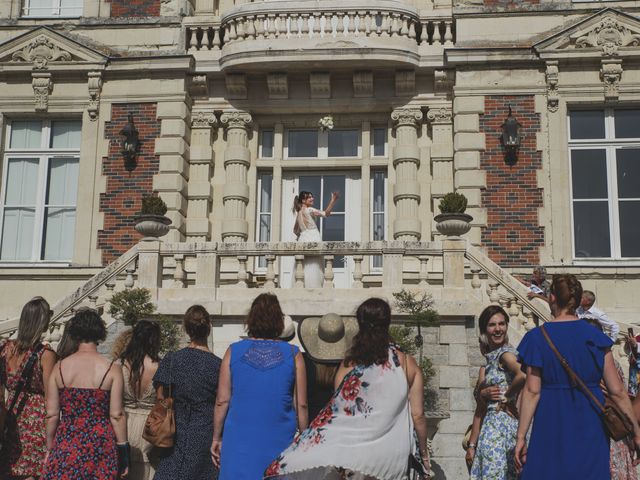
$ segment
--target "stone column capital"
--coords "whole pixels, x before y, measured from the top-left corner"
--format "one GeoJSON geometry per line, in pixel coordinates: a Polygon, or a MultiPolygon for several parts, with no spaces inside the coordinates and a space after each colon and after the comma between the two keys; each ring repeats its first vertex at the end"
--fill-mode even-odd
{"type": "Polygon", "coordinates": [[[406,126],[410,126],[416,128],[418,127],[423,118],[422,111],[418,108],[399,108],[392,111],[391,117],[394,122],[396,127],[406,126]]]}
{"type": "Polygon", "coordinates": [[[194,112],[191,120],[191,124],[192,128],[197,129],[210,128],[214,127],[219,123],[213,111],[209,112],[205,111],[198,111],[194,112]]]}
{"type": "Polygon", "coordinates": [[[245,129],[251,124],[252,120],[250,113],[244,111],[238,110],[229,110],[224,112],[221,116],[221,121],[225,128],[238,128],[245,129]]]}
{"type": "Polygon", "coordinates": [[[434,109],[430,108],[427,113],[427,118],[430,123],[435,124],[450,124],[452,121],[452,109],[448,107],[435,107],[434,109]]]}

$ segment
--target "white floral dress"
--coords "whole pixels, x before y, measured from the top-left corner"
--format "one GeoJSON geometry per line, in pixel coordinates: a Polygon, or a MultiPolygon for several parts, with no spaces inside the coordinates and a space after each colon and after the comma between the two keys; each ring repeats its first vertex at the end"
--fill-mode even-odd
{"type": "MultiPolygon", "coordinates": [[[[322,238],[315,222],[314,217],[326,217],[325,212],[311,207],[301,208],[297,215],[296,220],[300,234],[299,233],[298,242],[320,242],[322,238]]],[[[306,256],[304,262],[304,286],[307,288],[322,288],[324,273],[321,256],[306,256]]]]}
{"type": "MultiPolygon", "coordinates": [[[[517,476],[514,461],[514,453],[518,420],[507,413],[497,409],[499,402],[492,401],[488,403],[487,412],[483,420],[476,451],[470,474],[470,480],[516,480],[517,476]]],[[[504,353],[509,352],[517,356],[517,351],[508,344],[503,346],[485,355],[487,362],[485,369],[485,380],[481,388],[491,385],[496,385],[506,391],[513,381],[513,374],[500,366],[500,359],[504,353]]]]}
{"type": "Polygon", "coordinates": [[[388,360],[383,365],[357,366],[347,374],[327,405],[310,424],[309,428],[297,435],[291,445],[277,457],[265,472],[265,478],[282,480],[325,479],[351,479],[401,480],[405,478],[409,453],[417,450],[408,401],[408,385],[395,348],[390,346],[388,360]]]}

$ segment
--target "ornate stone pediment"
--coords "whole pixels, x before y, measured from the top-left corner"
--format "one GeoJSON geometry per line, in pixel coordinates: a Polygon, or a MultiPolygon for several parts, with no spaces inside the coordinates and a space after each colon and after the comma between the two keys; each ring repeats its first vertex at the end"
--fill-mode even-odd
{"type": "Polygon", "coordinates": [[[565,58],[575,57],[586,58],[640,56],[640,19],[628,14],[613,9],[607,8],[561,31],[534,45],[534,48],[542,59],[565,58]]]}
{"type": "Polygon", "coordinates": [[[94,67],[105,64],[107,60],[106,56],[71,39],[47,27],[39,27],[33,30],[0,45],[0,63],[8,70],[22,70],[26,69],[38,71],[55,70],[76,70],[79,64],[87,64],[94,67]]]}

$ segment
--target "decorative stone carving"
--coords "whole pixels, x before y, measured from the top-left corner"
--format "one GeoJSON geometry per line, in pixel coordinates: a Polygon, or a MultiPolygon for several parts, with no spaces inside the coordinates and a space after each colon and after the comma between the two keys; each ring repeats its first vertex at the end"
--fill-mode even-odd
{"type": "Polygon", "coordinates": [[[239,128],[244,129],[250,125],[252,121],[251,115],[247,112],[242,111],[238,110],[233,110],[229,111],[225,111],[221,116],[221,121],[224,126],[228,128],[239,128]]]}
{"type": "Polygon", "coordinates": [[[95,121],[98,117],[101,91],[103,82],[101,72],[88,72],[88,79],[89,103],[87,109],[91,121],[95,121]]]}
{"type": "Polygon", "coordinates": [[[38,35],[33,41],[23,48],[13,53],[12,57],[12,61],[17,62],[23,61],[29,63],[33,63],[33,70],[43,70],[47,69],[49,62],[64,61],[70,61],[72,58],[71,54],[53,43],[46,35],[38,35]]]}
{"type": "Polygon", "coordinates": [[[353,88],[355,97],[369,97],[373,95],[373,71],[356,71],[353,75],[353,88]]]}
{"type": "Polygon", "coordinates": [[[427,113],[427,118],[431,123],[435,124],[452,123],[452,111],[450,108],[442,107],[440,108],[430,109],[427,113]]]}
{"type": "Polygon", "coordinates": [[[277,73],[269,73],[267,76],[267,82],[269,97],[271,99],[288,99],[288,77],[286,73],[279,72],[277,73]]]}
{"type": "Polygon", "coordinates": [[[194,112],[194,115],[192,117],[192,128],[210,128],[214,127],[217,123],[217,118],[213,112],[197,111],[199,112],[194,112]]]}
{"type": "Polygon", "coordinates": [[[600,77],[604,84],[604,96],[606,101],[617,101],[619,96],[619,85],[623,71],[622,62],[621,60],[612,60],[603,60],[601,66],[600,73],[600,77]]]}
{"type": "Polygon", "coordinates": [[[310,83],[310,90],[311,98],[331,98],[330,72],[311,72],[309,77],[310,83]]]}
{"type": "Polygon", "coordinates": [[[246,78],[244,74],[240,73],[235,73],[231,74],[227,74],[225,78],[226,87],[228,95],[230,99],[246,99],[247,95],[247,91],[246,78]]]}
{"type": "Polygon", "coordinates": [[[189,88],[189,92],[192,97],[209,97],[209,91],[208,84],[209,86],[208,78],[206,74],[197,74],[190,77],[189,88]]]}
{"type": "Polygon", "coordinates": [[[413,96],[415,93],[415,70],[401,70],[396,72],[395,81],[395,86],[396,96],[413,96]]]}
{"type": "Polygon", "coordinates": [[[640,34],[632,31],[612,16],[607,16],[591,30],[588,33],[577,38],[575,44],[576,48],[602,48],[604,56],[613,56],[617,55],[619,47],[636,46],[640,46],[640,34]]]}
{"type": "Polygon", "coordinates": [[[34,91],[35,101],[35,110],[38,112],[46,112],[48,109],[49,96],[53,88],[53,82],[50,73],[32,73],[32,86],[34,91]]]}
{"type": "Polygon", "coordinates": [[[396,123],[396,126],[408,126],[417,127],[423,118],[422,110],[415,108],[401,108],[393,111],[391,115],[392,120],[396,123]]]}
{"type": "Polygon", "coordinates": [[[546,74],[545,72],[547,87],[547,107],[550,112],[557,112],[559,105],[559,97],[558,88],[559,72],[558,61],[547,61],[546,64],[546,74]]]}
{"type": "Polygon", "coordinates": [[[434,70],[434,81],[435,91],[438,93],[447,93],[451,92],[455,82],[455,71],[451,70],[434,70]]]}

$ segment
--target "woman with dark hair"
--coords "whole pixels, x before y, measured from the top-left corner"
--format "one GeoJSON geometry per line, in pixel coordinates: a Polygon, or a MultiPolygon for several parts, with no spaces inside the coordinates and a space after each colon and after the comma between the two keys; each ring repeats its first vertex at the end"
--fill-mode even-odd
{"type": "Polygon", "coordinates": [[[0,456],[0,479],[20,478],[33,479],[40,477],[42,473],[46,451],[45,419],[46,413],[45,398],[48,393],[49,376],[56,361],[56,354],[41,342],[41,338],[48,328],[52,312],[47,301],[40,297],[35,297],[24,305],[20,317],[16,339],[7,341],[0,350],[0,404],[5,400],[5,389],[9,392],[4,406],[11,409],[8,422],[9,428],[0,456]]]}
{"type": "MultiPolygon", "coordinates": [[[[319,210],[313,207],[314,201],[314,197],[312,193],[307,191],[302,191],[294,198],[293,212],[296,216],[294,227],[294,232],[299,242],[318,242],[322,240],[321,236],[315,221],[315,217],[326,217],[330,216],[333,209],[340,196],[339,192],[332,192],[330,201],[324,210],[319,210]]],[[[322,286],[323,277],[322,257],[310,256],[306,256],[304,264],[304,283],[306,288],[317,288],[322,286]]]]}
{"type": "Polygon", "coordinates": [[[478,320],[480,333],[480,348],[486,359],[486,366],[480,368],[477,391],[479,392],[472,430],[467,448],[466,461],[471,465],[470,478],[474,480],[515,480],[517,476],[514,461],[514,451],[516,440],[516,432],[518,424],[516,403],[518,395],[524,384],[525,378],[517,358],[517,351],[509,345],[507,333],[509,321],[509,316],[503,308],[497,305],[491,305],[483,310],[478,320]]]}
{"type": "Polygon", "coordinates": [[[158,323],[147,320],[139,320],[132,329],[130,339],[120,357],[123,369],[124,379],[124,401],[127,425],[131,448],[131,457],[129,477],[132,480],[147,480],[153,478],[155,471],[155,457],[152,453],[152,445],[142,438],[145,423],[148,415],[155,402],[156,396],[152,380],[158,368],[160,359],[159,354],[161,343],[161,331],[158,323]]]}
{"type": "Polygon", "coordinates": [[[109,480],[126,477],[128,472],[129,454],[126,424],[122,403],[123,385],[122,369],[99,354],[96,346],[106,338],[106,325],[97,312],[91,309],[84,309],[77,312],[66,327],[71,337],[78,345],[77,351],[57,363],[50,380],[47,402],[47,446],[49,451],[45,467],[44,480],[73,479],[109,480]]]}
{"type": "Polygon", "coordinates": [[[360,305],[356,313],[359,329],[335,379],[336,390],[329,403],[312,422],[310,426],[296,437],[292,444],[277,457],[264,473],[264,478],[295,480],[309,479],[400,480],[406,478],[409,454],[421,459],[428,469],[429,463],[427,444],[427,426],[424,414],[423,381],[422,373],[415,360],[402,352],[393,345],[389,332],[391,313],[388,303],[381,299],[371,298],[360,305]]]}
{"type": "Polygon", "coordinates": [[[249,338],[232,344],[224,355],[214,416],[214,437],[211,449],[213,459],[220,467],[219,480],[255,480],[261,478],[265,469],[277,454],[292,441],[297,427],[301,430],[306,429],[308,421],[305,364],[298,348],[278,339],[284,327],[283,314],[276,296],[272,294],[260,294],[254,300],[246,320],[246,327],[249,338]]]}
{"type": "Polygon", "coordinates": [[[183,319],[183,326],[191,342],[184,348],[176,352],[168,353],[162,360],[153,380],[157,397],[161,399],[171,395],[174,402],[176,429],[174,445],[167,455],[160,460],[154,480],[210,480],[216,478],[217,471],[212,461],[209,450],[211,445],[213,433],[213,414],[221,360],[208,349],[208,338],[211,332],[211,319],[206,309],[200,305],[194,305],[187,310],[183,319]]]}
{"type": "Polygon", "coordinates": [[[598,407],[588,395],[570,381],[568,373],[553,349],[554,347],[600,403],[604,403],[604,396],[599,383],[604,380],[610,398],[633,423],[635,448],[640,448],[640,430],[623,384],[618,375],[611,351],[612,342],[607,336],[576,316],[575,311],[580,304],[583,288],[573,274],[554,275],[550,290],[549,300],[554,320],[532,330],[525,335],[518,348],[527,377],[522,394],[520,418],[515,454],[516,466],[522,470],[520,480],[543,479],[549,480],[573,478],[600,480],[610,477],[609,440],[605,431],[598,407]],[[528,446],[526,442],[527,433],[535,417],[528,446]]]}

